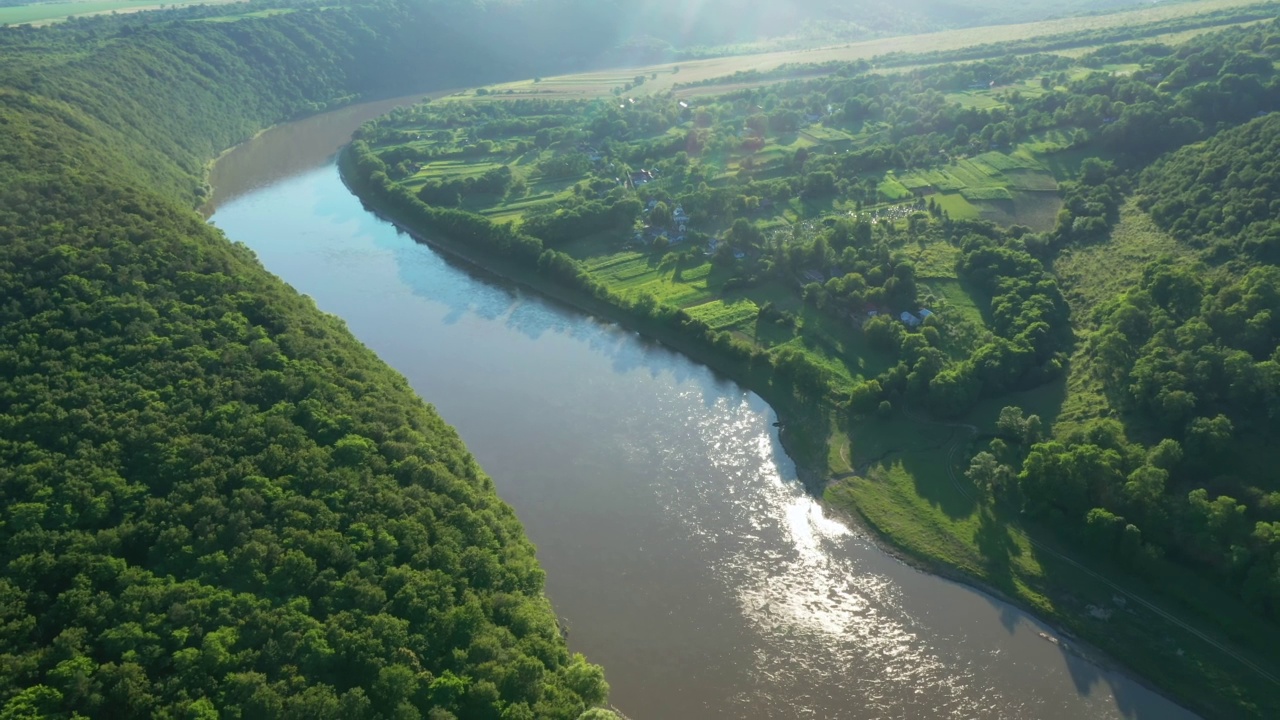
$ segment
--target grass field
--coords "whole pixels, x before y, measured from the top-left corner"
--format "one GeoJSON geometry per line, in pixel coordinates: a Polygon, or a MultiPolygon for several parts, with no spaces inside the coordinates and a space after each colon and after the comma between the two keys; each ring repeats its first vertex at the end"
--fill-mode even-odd
{"type": "Polygon", "coordinates": [[[72,16],[79,17],[102,14],[136,12],[189,5],[203,4],[207,5],[228,4],[246,0],[173,0],[163,3],[159,3],[152,0],[84,0],[76,2],[41,3],[0,8],[0,25],[41,24],[63,20],[72,16]]]}
{"type": "MultiPolygon", "coordinates": [[[[1115,45],[1127,45],[1141,43],[1160,43],[1170,45],[1180,44],[1207,32],[1212,32],[1230,27],[1246,27],[1260,23],[1269,22],[1268,20],[1251,20],[1238,23],[1230,23],[1210,28],[1205,28],[1160,34],[1129,42],[1121,43],[1115,43],[1115,45]]],[[[1095,50],[1101,46],[1090,46],[1086,47],[1073,48],[1055,51],[1056,54],[1068,57],[1079,57],[1095,50]]]]}
{"type": "Polygon", "coordinates": [[[294,8],[270,8],[268,9],[237,14],[231,14],[208,18],[201,18],[200,21],[205,22],[225,23],[226,22],[235,22],[246,19],[272,17],[291,13],[297,10],[294,8]]]}
{"type": "Polygon", "coordinates": [[[651,254],[633,251],[609,252],[618,245],[615,239],[589,238],[575,242],[563,250],[583,260],[590,271],[626,298],[633,298],[648,294],[661,302],[680,307],[688,307],[708,302],[716,296],[724,278],[712,277],[712,265],[706,262],[683,268],[679,262],[663,263],[651,254]]]}
{"type": "Polygon", "coordinates": [[[1040,150],[1047,156],[1057,148],[1054,144],[1037,140],[1020,146],[1007,153],[987,152],[971,158],[961,158],[941,167],[904,172],[887,176],[880,186],[880,192],[892,201],[910,196],[912,192],[930,189],[935,192],[932,199],[953,217],[959,219],[985,218],[1004,224],[1022,224],[1038,231],[1051,228],[1061,204],[1057,196],[1058,185],[1050,166],[1035,150],[1040,150]]]}
{"type": "MultiPolygon", "coordinates": [[[[1258,0],[1201,0],[1196,2],[1155,5],[1144,9],[1106,15],[1067,18],[1029,23],[963,29],[812,48],[652,65],[622,70],[567,75],[488,86],[490,90],[501,93],[510,90],[517,95],[558,95],[568,97],[591,97],[610,94],[613,89],[631,82],[638,74],[646,77],[645,83],[629,91],[633,95],[653,94],[673,89],[677,85],[727,78],[738,72],[754,71],[767,72],[788,64],[816,64],[867,59],[891,53],[917,53],[942,51],[1079,31],[1135,26],[1220,10],[1258,5],[1258,0]]],[[[690,88],[679,91],[690,94],[706,93],[707,88],[690,88]]],[[[759,83],[739,83],[738,88],[777,81],[763,81],[759,83]]],[[[1196,30],[1191,34],[1199,34],[1207,30],[1196,30]]]]}

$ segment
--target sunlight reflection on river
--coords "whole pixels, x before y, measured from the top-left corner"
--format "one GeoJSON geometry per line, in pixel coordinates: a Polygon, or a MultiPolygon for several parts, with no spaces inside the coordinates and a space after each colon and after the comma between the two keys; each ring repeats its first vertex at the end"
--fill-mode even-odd
{"type": "MultiPolygon", "coordinates": [[[[802,491],[791,471],[785,477],[777,443],[765,423],[766,416],[744,399],[721,397],[691,428],[716,472],[689,476],[687,485],[655,487],[664,511],[686,523],[707,554],[716,556],[713,573],[722,585],[735,595],[743,616],[764,642],[753,653],[754,686],[739,693],[736,700],[748,706],[770,705],[773,696],[806,695],[835,687],[858,698],[862,712],[890,712],[901,706],[902,698],[926,687],[934,717],[972,717],[981,708],[961,692],[963,678],[944,665],[911,628],[898,600],[900,589],[886,576],[860,568],[853,551],[866,540],[839,521],[826,516],[820,504],[802,491]],[[721,476],[734,480],[732,485],[719,485],[721,476]]],[[[674,475],[687,466],[687,458],[674,450],[665,459],[674,475]]],[[[818,707],[793,706],[798,716],[823,716],[818,707]]],[[[700,401],[687,391],[680,396],[686,406],[700,401]]]]}

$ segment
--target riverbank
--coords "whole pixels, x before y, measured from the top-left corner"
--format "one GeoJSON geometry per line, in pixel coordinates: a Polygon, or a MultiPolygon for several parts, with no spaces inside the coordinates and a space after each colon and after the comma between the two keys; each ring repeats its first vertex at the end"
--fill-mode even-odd
{"type": "Polygon", "coordinates": [[[436,232],[424,231],[396,216],[376,193],[361,193],[358,187],[361,183],[353,177],[353,159],[348,145],[339,156],[338,166],[343,182],[371,213],[394,226],[415,240],[503,279],[515,282],[547,297],[597,317],[619,324],[680,353],[759,394],[777,413],[780,426],[779,436],[788,454],[806,476],[805,485],[814,495],[820,495],[826,476],[819,459],[830,428],[832,407],[806,408],[782,393],[766,371],[713,351],[679,331],[654,322],[642,322],[625,309],[582,290],[568,286],[522,264],[436,232]]]}
{"type": "MultiPolygon", "coordinates": [[[[376,194],[360,194],[349,176],[353,165],[346,150],[340,163],[344,181],[370,211],[420,242],[500,277],[517,283],[556,300],[638,332],[673,349],[759,393],[776,410],[783,426],[779,436],[788,455],[796,462],[799,477],[812,494],[822,496],[832,472],[826,444],[833,431],[832,404],[805,407],[780,392],[769,376],[748,365],[710,351],[678,330],[639,321],[626,310],[576,288],[569,287],[511,259],[440,234],[416,228],[392,214],[376,194]]],[[[827,492],[822,502],[828,511],[863,529],[886,552],[916,568],[980,590],[1011,605],[1035,614],[1062,635],[1064,627],[1089,640],[1098,641],[1097,631],[1080,625],[1081,618],[1059,607],[1042,593],[1047,579],[1038,574],[1031,581],[995,582],[979,563],[938,553],[911,540],[910,530],[888,521],[873,503],[859,502],[855,495],[827,492]]],[[[1112,644],[1110,656],[1103,642],[1072,642],[1082,650],[1081,656],[1105,672],[1123,669],[1126,675],[1148,688],[1171,688],[1141,675],[1147,669],[1151,677],[1161,677],[1160,669],[1142,661],[1131,645],[1129,654],[1112,644]],[[1127,655],[1127,664],[1118,658],[1127,655]]],[[[849,487],[862,482],[864,490],[878,491],[882,504],[893,504],[892,487],[861,477],[838,483],[837,487],[849,487]]],[[[1200,711],[1215,712],[1198,694],[1200,711]]],[[[1022,537],[1027,558],[1033,554],[1029,541],[1022,537]]],[[[911,419],[898,417],[895,422],[911,423],[911,419]]],[[[950,454],[951,442],[942,447],[950,454]]]]}

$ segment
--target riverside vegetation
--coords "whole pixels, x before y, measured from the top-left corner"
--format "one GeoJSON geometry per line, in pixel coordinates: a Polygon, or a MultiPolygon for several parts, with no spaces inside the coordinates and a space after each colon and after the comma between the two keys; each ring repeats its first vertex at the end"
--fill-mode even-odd
{"type": "Polygon", "coordinates": [[[992,54],[985,60],[878,73],[867,62],[784,69],[804,79],[741,77],[646,93],[655,76],[639,74],[602,96],[561,100],[495,85],[395,112],[362,128],[342,160],[347,182],[373,206],[447,247],[667,340],[762,391],[786,418],[790,450],[809,468],[846,478],[827,489],[828,500],[856,512],[891,541],[919,558],[961,569],[1082,634],[1207,715],[1268,717],[1278,711],[1275,649],[1280,603],[1280,493],[1267,462],[1274,441],[1280,306],[1274,161],[1280,118],[1280,24],[1269,22],[1198,37],[1175,47],[1153,42],[1103,46],[1078,57],[992,54]]]}
{"type": "MultiPolygon", "coordinates": [[[[0,717],[599,718],[608,693],[601,669],[568,652],[542,590],[542,574],[518,523],[452,431],[343,328],[198,219],[206,165],[216,154],[273,124],[364,98],[510,79],[531,69],[548,74],[619,56],[616,5],[539,1],[497,4],[376,0],[333,7],[287,2],[182,9],[0,30],[0,562],[0,717]]],[[[1250,88],[1269,103],[1275,82],[1256,60],[1274,50],[1269,28],[1217,38],[1197,51],[1131,47],[1087,62],[1186,66],[1180,86],[1089,75],[1049,57],[998,61],[990,69],[1031,84],[1016,99],[1002,88],[969,93],[968,133],[895,133],[884,112],[909,125],[913,103],[885,103],[879,82],[854,68],[837,78],[860,86],[868,102],[815,108],[829,117],[862,107],[861,125],[823,121],[804,160],[770,122],[796,98],[768,110],[759,166],[733,146],[707,187],[757,187],[756,202],[695,219],[691,233],[728,235],[727,253],[714,261],[641,253],[635,271],[673,289],[705,267],[704,297],[718,301],[698,324],[664,295],[611,288],[568,253],[617,246],[615,239],[543,240],[473,213],[476,184],[440,171],[421,187],[460,183],[451,208],[423,205],[400,172],[357,144],[348,175],[370,198],[486,251],[486,260],[554,281],[745,378],[794,415],[794,397],[818,400],[798,428],[801,457],[839,453],[845,422],[884,403],[889,419],[856,430],[902,425],[904,398],[944,414],[1070,369],[1064,301],[1044,263],[1102,240],[1135,168],[1167,147],[1109,168],[1071,161],[1107,139],[1110,116],[1143,141],[1156,120],[1199,140],[1253,112],[1233,101],[1250,88]],[[1089,171],[1065,192],[1072,235],[997,228],[975,220],[983,212],[1045,217],[1028,202],[1076,172],[1089,171]],[[872,302],[894,309],[922,301],[939,310],[918,332],[880,322],[883,345],[860,356],[863,335],[840,310],[872,302]],[[885,198],[936,183],[935,205],[878,223],[846,214],[882,211],[885,198]],[[1058,137],[1047,117],[1074,111],[1083,136],[1058,137]],[[818,177],[810,194],[796,202],[792,178],[803,169],[818,177]],[[1220,118],[1183,101],[1207,86],[1227,94],[1203,100],[1220,118]],[[955,383],[949,400],[932,388],[943,372],[955,383]],[[1030,131],[1061,153],[1024,147],[1030,131]],[[935,164],[935,148],[958,158],[953,170],[935,164]],[[796,272],[829,276],[799,290],[796,272]],[[826,144],[844,141],[852,151],[837,157],[826,144]]],[[[1241,492],[1232,522],[1207,524],[1200,554],[1166,552],[1199,576],[1220,572],[1241,595],[1266,546],[1250,524],[1270,509],[1241,492]]],[[[1108,646],[1150,676],[1202,695],[1199,706],[1225,713],[1269,710],[1251,675],[1199,665],[1205,677],[1152,666],[1108,646]]],[[[1118,492],[1061,502],[1063,527],[1079,525],[1076,506],[1113,507],[1103,523],[1132,544],[1128,524],[1140,525],[1143,572],[1164,572],[1158,525],[1111,503],[1118,492]]],[[[554,190],[564,208],[527,210],[550,230],[599,220],[580,207],[609,198],[575,180],[554,190]]],[[[907,464],[888,468],[905,500],[900,529],[879,518],[890,538],[933,521],[910,484],[941,478],[907,464]]],[[[1253,615],[1206,591],[1256,644],[1267,643],[1268,585],[1254,581],[1253,615]]],[[[1183,465],[1151,460],[1168,478],[1153,507],[1183,521],[1182,489],[1202,477],[1183,465]]],[[[1235,308],[1231,259],[1205,252],[1199,261],[1223,268],[1201,291],[1235,308]]],[[[946,26],[924,9],[855,33],[946,26]]],[[[916,120],[963,116],[940,85],[916,120]]],[[[1245,427],[1230,398],[1195,395],[1194,418],[1212,409],[1245,427]]],[[[1178,340],[1159,325],[1128,338],[1135,350],[1178,340]]],[[[1118,462],[1133,462],[1146,435],[1081,435],[1126,444],[1118,462]]],[[[662,168],[649,193],[673,203],[685,193],[662,168]]],[[[758,114],[730,99],[707,131],[758,114]]],[[[999,478],[1013,471],[1020,445],[992,448],[999,478]]],[[[1119,386],[1082,383],[1106,403],[1119,386]]],[[[985,568],[934,553],[995,583],[985,568]]],[[[1200,484],[1215,509],[1225,486],[1200,484]]],[[[1175,202],[1152,185],[1143,203],[1175,202]]],[[[1035,423],[1009,418],[1024,440],[1035,423]]]]}

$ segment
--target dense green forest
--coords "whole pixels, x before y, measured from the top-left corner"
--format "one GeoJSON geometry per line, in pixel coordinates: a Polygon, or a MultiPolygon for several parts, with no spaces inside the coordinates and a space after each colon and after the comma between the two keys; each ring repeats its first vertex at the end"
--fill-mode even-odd
{"type": "Polygon", "coordinates": [[[450,75],[432,64],[450,50],[420,6],[385,3],[226,23],[120,18],[0,32],[0,583],[0,717],[576,718],[608,697],[602,671],[568,652],[542,588],[542,572],[517,520],[451,429],[343,327],[266,272],[247,250],[232,245],[191,209],[202,198],[205,165],[216,153],[268,125],[363,97],[473,79],[495,69],[480,59],[450,75]]]}
{"type": "MultiPolygon", "coordinates": [[[[638,75],[598,97],[563,97],[529,84],[499,85],[401,110],[365,126],[344,158],[347,181],[381,211],[532,282],[567,288],[578,301],[672,339],[759,389],[806,426],[792,446],[803,462],[853,469],[837,450],[845,432],[856,458],[859,443],[926,410],[937,418],[990,417],[984,438],[948,455],[934,473],[964,475],[984,517],[1035,532],[1160,593],[1182,610],[1272,661],[1280,608],[1280,492],[1268,461],[1276,430],[1280,280],[1274,269],[1280,26],[1272,21],[1193,38],[1178,45],[1146,42],[1103,46],[1078,57],[996,52],[977,62],[928,64],[929,56],[892,58],[907,70],[877,73],[878,61],[778,69],[647,92],[652,76],[638,75]],[[1144,209],[1179,254],[1115,269],[1133,283],[1090,305],[1073,301],[1089,292],[1056,276],[1056,262],[1082,252],[1106,253],[1144,209]],[[1091,409],[1054,424],[1064,400],[1025,411],[1015,405],[1065,386],[1089,388],[1091,409]],[[986,409],[1008,403],[997,419],[986,409]]],[[[1264,678],[1217,669],[1207,655],[1187,659],[1186,669],[1151,662],[1163,639],[1072,623],[1102,645],[1158,674],[1208,714],[1266,716],[1277,709],[1264,678]]],[[[1069,622],[1073,592],[1038,567],[1015,579],[993,572],[998,561],[981,534],[953,536],[949,549],[911,543],[936,509],[898,526],[908,548],[962,565],[969,551],[981,559],[979,575],[1069,622]]],[[[848,484],[855,509],[895,541],[901,507],[883,511],[897,469],[872,458],[868,481],[848,484]]]]}

